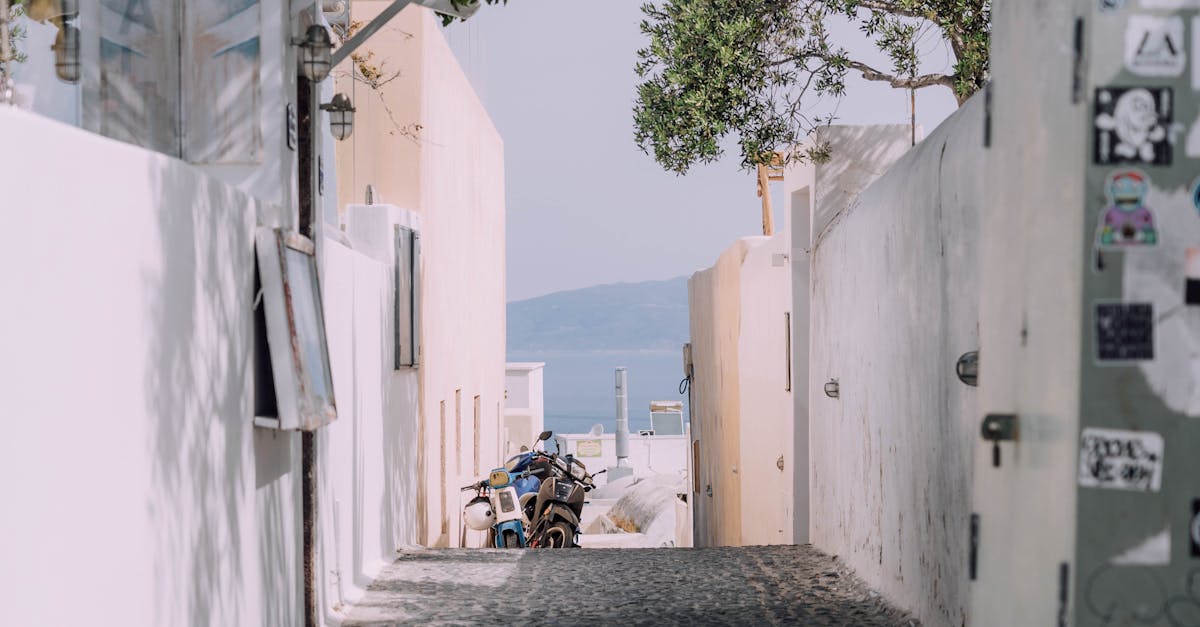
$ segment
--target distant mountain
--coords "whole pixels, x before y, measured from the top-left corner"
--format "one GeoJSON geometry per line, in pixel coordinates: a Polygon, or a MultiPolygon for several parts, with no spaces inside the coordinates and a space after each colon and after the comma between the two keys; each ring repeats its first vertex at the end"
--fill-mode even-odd
{"type": "Polygon", "coordinates": [[[688,337],[687,277],[679,277],[670,280],[611,284],[554,293],[526,300],[510,302],[507,306],[507,340],[509,353],[555,350],[580,351],[621,350],[679,350],[688,337]]]}

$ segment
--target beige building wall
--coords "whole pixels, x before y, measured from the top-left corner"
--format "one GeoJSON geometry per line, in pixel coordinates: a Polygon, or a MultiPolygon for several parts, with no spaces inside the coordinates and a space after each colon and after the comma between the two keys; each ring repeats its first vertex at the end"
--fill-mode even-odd
{"type": "MultiPolygon", "coordinates": [[[[338,193],[341,206],[362,200],[367,184],[373,184],[384,201],[420,213],[422,258],[420,318],[421,335],[418,456],[418,543],[431,546],[479,545],[483,534],[463,534],[459,488],[472,480],[480,469],[493,467],[501,457],[502,419],[505,367],[505,226],[503,145],[499,135],[447,45],[438,19],[425,9],[407,8],[360,50],[369,64],[381,70],[380,86],[351,79],[348,63],[336,69],[338,90],[351,94],[358,110],[355,134],[338,148],[338,193]]],[[[388,2],[355,1],[353,20],[365,22],[385,7],[388,2]]]]}
{"type": "Polygon", "coordinates": [[[787,235],[770,237],[750,237],[737,240],[711,268],[695,273],[689,282],[690,327],[694,372],[691,390],[691,418],[695,472],[695,546],[730,546],[792,543],[793,494],[792,400],[789,381],[788,320],[791,296],[787,235]]]}

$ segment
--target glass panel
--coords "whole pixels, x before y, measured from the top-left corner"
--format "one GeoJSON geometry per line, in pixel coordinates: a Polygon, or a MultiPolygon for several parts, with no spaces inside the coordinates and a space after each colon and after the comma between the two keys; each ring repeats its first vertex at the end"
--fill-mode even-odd
{"type": "Polygon", "coordinates": [[[321,411],[323,407],[333,407],[333,389],[330,372],[323,319],[320,303],[315,262],[312,256],[284,246],[287,273],[285,293],[289,295],[295,331],[295,344],[298,348],[303,388],[301,402],[302,414],[321,411]]]}
{"type": "Polygon", "coordinates": [[[183,85],[185,122],[186,126],[184,157],[194,163],[252,163],[261,160],[262,144],[260,78],[260,4],[258,0],[207,0],[202,2],[189,1],[186,5],[186,31],[184,40],[187,74],[183,85]]]}
{"type": "Polygon", "coordinates": [[[100,83],[98,108],[101,134],[156,151],[178,156],[180,152],[179,131],[179,6],[177,2],[152,2],[148,0],[102,0],[100,22],[100,83]]]}

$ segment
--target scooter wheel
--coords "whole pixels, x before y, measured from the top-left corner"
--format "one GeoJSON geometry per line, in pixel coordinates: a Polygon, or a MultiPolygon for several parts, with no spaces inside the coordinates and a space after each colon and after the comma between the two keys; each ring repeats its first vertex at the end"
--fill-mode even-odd
{"type": "Polygon", "coordinates": [[[545,548],[570,548],[576,546],[574,541],[575,535],[575,531],[569,523],[563,521],[559,521],[551,525],[543,534],[539,545],[545,548]]]}

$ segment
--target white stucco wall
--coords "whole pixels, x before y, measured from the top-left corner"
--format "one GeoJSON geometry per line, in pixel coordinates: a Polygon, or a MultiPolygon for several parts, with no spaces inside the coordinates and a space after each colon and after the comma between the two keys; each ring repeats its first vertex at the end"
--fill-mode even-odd
{"type": "Polygon", "coordinates": [[[507,458],[519,451],[521,446],[531,446],[544,428],[544,362],[511,362],[506,364],[505,385],[505,399],[503,413],[502,436],[503,456],[507,458]]]}
{"type": "Polygon", "coordinates": [[[251,625],[302,623],[299,563],[299,436],[253,428],[253,230],[260,203],[178,161],[12,109],[0,108],[0,136],[22,151],[0,151],[8,241],[0,250],[0,293],[5,295],[0,327],[0,394],[5,398],[7,435],[0,440],[0,486],[7,514],[0,519],[0,593],[5,622],[30,625],[91,623],[104,616],[128,625],[204,624],[251,625]]]}
{"type": "MultiPolygon", "coordinates": [[[[352,95],[359,110],[353,137],[337,146],[339,203],[361,203],[366,185],[373,184],[386,202],[420,214],[422,228],[421,361],[419,368],[421,415],[415,447],[418,451],[418,543],[433,546],[458,546],[463,539],[459,488],[474,477],[476,468],[490,469],[502,460],[502,418],[505,383],[505,235],[503,143],[445,41],[439,19],[427,10],[410,5],[362,47],[363,54],[376,53],[371,62],[401,75],[377,90],[350,79],[348,63],[334,70],[338,89],[352,95]],[[476,396],[479,409],[479,430],[475,428],[476,396]],[[402,131],[420,126],[415,138],[402,131]]],[[[366,0],[353,3],[354,20],[367,20],[390,3],[366,0]]],[[[467,534],[468,545],[481,543],[483,534],[467,534]]]]}
{"type": "MultiPolygon", "coordinates": [[[[868,583],[930,625],[962,625],[967,597],[968,522],[971,504],[972,447],[977,429],[976,392],[955,377],[955,362],[961,354],[978,349],[979,226],[985,165],[982,145],[983,101],[976,97],[863,190],[836,210],[821,206],[833,196],[821,193],[823,165],[817,166],[817,214],[833,215],[823,231],[817,231],[811,259],[811,323],[809,378],[811,481],[811,540],[817,547],[844,558],[868,583]],[[838,378],[840,397],[825,396],[824,383],[838,378]]],[[[910,139],[883,127],[875,144],[870,141],[872,126],[841,132],[855,141],[834,145],[833,170],[842,159],[862,163],[897,154],[885,145],[905,146],[910,139]]]]}
{"type": "Polygon", "coordinates": [[[394,369],[394,290],[395,248],[392,235],[397,224],[420,230],[418,217],[390,205],[352,206],[347,213],[349,237],[323,240],[323,293],[332,372],[338,406],[338,420],[319,431],[317,443],[320,480],[319,508],[318,582],[324,618],[331,622],[341,618],[340,608],[359,599],[381,567],[394,559],[396,548],[417,543],[417,452],[413,444],[417,437],[419,414],[417,370],[410,368],[394,369]]]}
{"type": "Polygon", "coordinates": [[[691,427],[693,440],[700,442],[696,467],[699,491],[695,495],[695,546],[728,546],[792,543],[793,533],[793,406],[789,382],[788,317],[791,306],[790,243],[786,230],[772,237],[747,237],[736,241],[711,268],[695,273],[689,281],[690,333],[694,374],[691,384],[691,427]]]}

